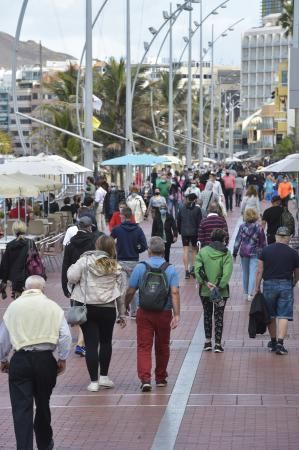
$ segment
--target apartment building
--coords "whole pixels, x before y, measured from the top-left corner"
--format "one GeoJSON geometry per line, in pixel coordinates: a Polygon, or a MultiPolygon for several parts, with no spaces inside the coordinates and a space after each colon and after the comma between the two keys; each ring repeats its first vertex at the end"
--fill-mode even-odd
{"type": "Polygon", "coordinates": [[[283,9],[281,0],[262,0],[261,7],[261,13],[262,17],[264,17],[271,14],[279,14],[282,12],[282,8],[283,9]]]}
{"type": "MultiPolygon", "coordinates": [[[[42,99],[47,102],[51,100],[53,96],[47,89],[40,87],[40,67],[26,67],[17,72],[17,86],[16,90],[18,107],[19,112],[30,115],[41,102],[42,99]]],[[[16,155],[23,155],[23,151],[21,142],[16,123],[16,117],[14,110],[10,80],[7,83],[4,76],[0,89],[0,129],[7,132],[11,135],[12,139],[13,150],[16,155]]],[[[33,154],[40,151],[39,135],[36,133],[37,127],[30,119],[22,117],[20,119],[23,139],[26,147],[27,154],[33,154]]]]}
{"type": "Polygon", "coordinates": [[[284,32],[279,23],[280,14],[273,14],[264,17],[262,26],[251,29],[245,32],[242,38],[241,77],[241,96],[242,102],[241,119],[245,119],[253,114],[266,103],[271,99],[272,93],[275,88],[279,64],[287,62],[288,58],[288,50],[291,43],[291,37],[285,37],[284,32]]]}

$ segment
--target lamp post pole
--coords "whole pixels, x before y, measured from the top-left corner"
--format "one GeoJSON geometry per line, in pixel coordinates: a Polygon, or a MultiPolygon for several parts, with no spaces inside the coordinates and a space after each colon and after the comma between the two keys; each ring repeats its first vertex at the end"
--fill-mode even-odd
{"type": "Polygon", "coordinates": [[[224,122],[223,139],[223,150],[224,158],[226,155],[226,130],[227,122],[226,118],[227,114],[226,108],[227,100],[227,93],[225,90],[224,95],[224,122]]]}
{"type": "Polygon", "coordinates": [[[229,108],[229,157],[232,158],[233,158],[234,148],[233,136],[234,130],[234,106],[232,102],[232,100],[230,97],[229,108]]]}
{"type": "Polygon", "coordinates": [[[189,23],[188,46],[188,70],[187,105],[187,136],[188,138],[187,143],[186,154],[186,158],[187,168],[191,167],[192,161],[192,69],[191,65],[192,61],[192,10],[191,8],[192,4],[190,0],[189,23]]]}
{"type": "Polygon", "coordinates": [[[214,26],[212,23],[212,30],[211,51],[211,98],[210,117],[210,142],[213,147],[214,145],[214,26]]]}
{"type": "Polygon", "coordinates": [[[217,143],[217,147],[218,159],[222,158],[221,157],[220,152],[221,154],[221,132],[222,114],[222,96],[221,85],[221,81],[220,79],[219,88],[219,102],[218,109],[219,107],[218,116],[218,132],[217,143]]]}
{"type": "MultiPolygon", "coordinates": [[[[294,0],[294,15],[293,36],[293,46],[295,49],[299,48],[299,0],[294,0]]],[[[295,147],[297,154],[299,151],[299,108],[295,108],[294,113],[295,111],[295,147]]],[[[290,64],[289,64],[291,68],[294,63],[294,60],[293,62],[291,58],[290,64]]]]}
{"type": "MultiPolygon", "coordinates": [[[[84,134],[86,139],[93,140],[92,118],[93,116],[92,98],[93,86],[92,59],[92,0],[86,0],[86,57],[85,80],[85,132],[84,134]]],[[[91,142],[84,142],[84,166],[89,169],[93,169],[93,146],[91,142]]]]}
{"type": "Polygon", "coordinates": [[[170,3],[170,10],[169,33],[169,76],[168,80],[169,86],[168,101],[169,105],[168,110],[169,108],[168,127],[168,154],[172,154],[172,148],[170,148],[174,146],[174,140],[173,129],[174,125],[173,110],[173,51],[172,28],[173,24],[172,11],[172,3],[170,3]]]}
{"type": "Polygon", "coordinates": [[[198,138],[199,142],[198,147],[198,153],[199,165],[202,166],[203,164],[203,154],[204,128],[203,112],[204,108],[203,97],[203,0],[201,0],[200,3],[200,87],[199,110],[199,133],[198,138]]]}
{"type": "Polygon", "coordinates": [[[130,29],[130,0],[127,0],[126,9],[126,116],[125,127],[126,125],[125,135],[127,139],[125,146],[125,155],[132,153],[132,143],[129,141],[132,140],[132,102],[131,79],[131,52],[130,29]]]}

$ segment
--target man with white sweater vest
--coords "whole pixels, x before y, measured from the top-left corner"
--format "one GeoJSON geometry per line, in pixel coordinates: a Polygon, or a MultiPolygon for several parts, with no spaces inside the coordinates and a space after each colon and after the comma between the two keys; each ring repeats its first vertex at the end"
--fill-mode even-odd
{"type": "Polygon", "coordinates": [[[49,404],[52,391],[55,386],[57,376],[65,370],[66,361],[71,345],[71,336],[69,328],[65,319],[63,310],[53,301],[47,298],[43,291],[46,282],[41,276],[32,276],[26,279],[25,290],[21,296],[10,304],[4,314],[3,321],[0,326],[0,351],[1,371],[9,373],[9,387],[17,446],[17,450],[33,450],[33,429],[34,429],[38,450],[52,450],[54,446],[51,424],[51,414],[49,404]],[[14,352],[10,362],[7,358],[12,348],[14,352]],[[33,402],[35,402],[36,410],[35,417],[33,422],[33,402]],[[57,348],[58,360],[54,359],[53,352],[57,348]]]}

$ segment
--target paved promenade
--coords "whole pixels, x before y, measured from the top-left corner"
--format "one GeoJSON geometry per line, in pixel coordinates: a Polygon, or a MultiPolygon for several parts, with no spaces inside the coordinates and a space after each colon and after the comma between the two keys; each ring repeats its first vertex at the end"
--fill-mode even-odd
{"type": "MultiPolygon", "coordinates": [[[[59,450],[172,450],[299,450],[299,352],[298,335],[299,331],[298,308],[295,313],[295,321],[290,327],[290,335],[286,343],[290,353],[286,356],[278,356],[267,351],[268,335],[249,340],[247,329],[249,305],[242,293],[241,269],[239,259],[235,263],[231,286],[231,299],[225,311],[223,340],[225,349],[224,354],[202,353],[204,340],[202,310],[195,280],[184,280],[181,240],[171,250],[171,262],[175,263],[180,274],[182,315],[180,326],[172,334],[168,387],[164,388],[153,387],[152,393],[140,393],[140,384],[136,374],[136,325],[134,320],[129,320],[126,329],[115,328],[112,362],[109,375],[116,385],[114,389],[90,393],[85,389],[89,381],[84,359],[72,354],[68,360],[66,373],[59,378],[52,399],[52,412],[55,446],[59,450]]],[[[15,444],[6,375],[0,374],[0,450],[15,449],[15,444]]],[[[68,304],[61,291],[59,273],[50,273],[46,293],[64,307],[68,304]]],[[[237,227],[240,210],[235,210],[228,219],[231,236],[237,227]]],[[[0,302],[1,318],[7,305],[7,301],[0,302]]],[[[144,228],[148,235],[149,224],[145,223],[144,228]]],[[[296,289],[297,301],[299,295],[296,289]]]]}

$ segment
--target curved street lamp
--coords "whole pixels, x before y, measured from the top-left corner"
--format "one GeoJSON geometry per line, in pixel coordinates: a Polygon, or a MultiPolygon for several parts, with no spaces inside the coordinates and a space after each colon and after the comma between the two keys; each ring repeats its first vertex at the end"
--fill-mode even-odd
{"type": "Polygon", "coordinates": [[[236,26],[244,20],[244,18],[242,18],[232,24],[228,27],[214,39],[214,27],[212,24],[212,39],[208,44],[208,48],[211,49],[211,98],[210,121],[210,141],[213,146],[214,146],[214,47],[216,42],[222,38],[228,37],[227,36],[229,32],[233,32],[236,26]]]}
{"type": "Polygon", "coordinates": [[[185,0],[183,5],[177,4],[177,8],[171,15],[167,14],[167,16],[163,13],[164,22],[157,30],[153,27],[149,27],[149,30],[153,36],[150,42],[145,42],[144,47],[145,51],[137,67],[136,73],[132,84],[131,99],[132,104],[133,102],[134,94],[137,80],[141,67],[148,53],[154,42],[159,34],[170,20],[176,20],[184,10],[190,10],[188,4],[191,0],[185,0]]]}
{"type": "MultiPolygon", "coordinates": [[[[188,129],[187,156],[189,166],[191,162],[191,136],[192,132],[191,127],[192,115],[191,94],[192,96],[191,85],[191,40],[193,36],[199,27],[212,15],[218,14],[218,9],[225,8],[229,0],[226,0],[222,2],[215,8],[211,10],[207,16],[202,19],[200,23],[195,21],[193,22],[196,27],[196,30],[192,30],[192,23],[191,14],[192,8],[191,1],[189,0],[189,2],[184,9],[189,11],[189,37],[183,37],[186,44],[180,58],[180,61],[186,49],[189,48],[188,61],[188,74],[189,72],[188,81],[188,112],[187,117],[188,129]]],[[[160,45],[156,59],[156,65],[162,49],[169,34],[171,37],[172,30],[172,26],[170,26],[162,41],[161,45],[160,45]]],[[[172,106],[170,103],[172,96],[169,95],[169,122],[174,122],[173,121],[173,111],[172,106]]],[[[170,58],[169,66],[171,70],[169,72],[169,80],[174,80],[172,66],[172,58],[170,58]]],[[[170,127],[171,124],[169,123],[169,144],[173,146],[173,136],[170,127]]],[[[147,42],[145,48],[146,52],[149,50],[150,46],[147,42]]],[[[170,17],[168,13],[164,12],[163,14],[164,18],[170,17]]],[[[198,0],[193,0],[195,4],[198,3],[198,0]]],[[[169,90],[171,92],[171,85],[169,90]]],[[[176,20],[178,16],[177,16],[174,21],[176,20]]],[[[171,84],[171,81],[168,82],[171,84]]]]}

